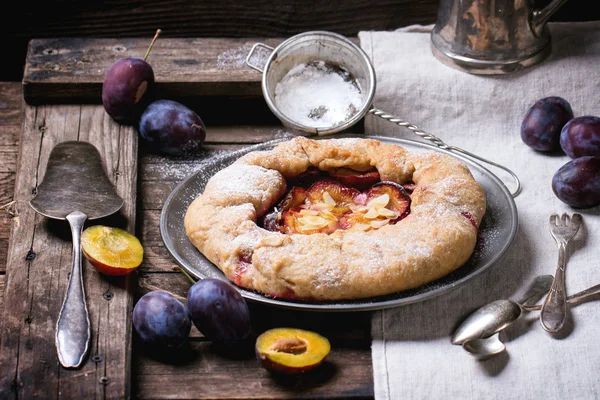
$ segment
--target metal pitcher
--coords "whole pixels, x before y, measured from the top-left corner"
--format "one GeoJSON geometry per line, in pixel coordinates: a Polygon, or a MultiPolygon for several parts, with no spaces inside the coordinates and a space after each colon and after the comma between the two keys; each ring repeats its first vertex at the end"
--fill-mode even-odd
{"type": "Polygon", "coordinates": [[[440,0],[437,19],[431,34],[432,51],[439,60],[449,66],[473,74],[505,74],[522,70],[541,62],[551,54],[551,40],[547,22],[555,11],[568,0],[553,0],[544,7],[539,9],[534,6],[532,0],[440,0]]]}

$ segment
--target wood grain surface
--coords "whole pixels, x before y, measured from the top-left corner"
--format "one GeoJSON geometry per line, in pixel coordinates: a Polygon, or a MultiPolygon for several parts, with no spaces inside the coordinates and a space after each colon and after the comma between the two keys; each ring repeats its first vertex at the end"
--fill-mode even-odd
{"type": "MultiPolygon", "coordinates": [[[[0,80],[21,81],[27,45],[30,39],[61,37],[121,37],[151,37],[157,28],[162,28],[165,38],[208,37],[285,37],[308,30],[330,30],[349,36],[356,36],[360,30],[391,30],[414,24],[430,24],[435,22],[439,0],[356,0],[343,2],[328,0],[261,0],[245,2],[231,0],[209,1],[179,0],[157,0],[146,2],[135,0],[114,1],[78,0],[65,1],[53,0],[13,3],[9,21],[4,26],[4,53],[11,56],[4,58],[3,67],[0,71],[0,80]]],[[[587,2],[571,0],[565,3],[551,19],[557,21],[580,21],[600,19],[600,9],[588,6],[587,2]]],[[[535,4],[544,4],[550,0],[537,0],[535,4]]]]}
{"type": "Polygon", "coordinates": [[[21,85],[17,83],[0,83],[0,159],[3,159],[0,163],[0,280],[5,271],[10,227],[14,209],[11,203],[13,199],[15,174],[17,161],[18,149],[18,144],[22,122],[22,108],[24,103],[21,91],[21,85]]]}
{"type": "MultiPolygon", "coordinates": [[[[239,96],[259,96],[261,92],[260,84],[261,74],[245,65],[245,60],[253,45],[259,41],[275,47],[283,39],[266,39],[262,38],[250,39],[171,39],[158,37],[147,60],[152,66],[159,91],[158,96],[179,99],[186,97],[192,99],[209,96],[229,96],[232,92],[239,96]]],[[[102,85],[105,73],[112,63],[123,57],[134,57],[143,58],[152,38],[125,38],[123,39],[37,39],[30,42],[23,80],[25,101],[31,104],[44,104],[50,101],[71,102],[89,102],[98,104],[101,100],[102,85]]],[[[258,63],[261,59],[266,60],[267,53],[257,53],[258,63]]]]}
{"type": "MultiPolygon", "coordinates": [[[[131,396],[135,398],[165,399],[172,398],[255,399],[299,398],[373,399],[373,383],[370,344],[370,313],[322,313],[290,311],[251,303],[253,333],[257,334],[271,327],[292,326],[315,330],[329,337],[333,348],[325,364],[310,374],[284,378],[271,375],[260,366],[251,350],[234,356],[219,353],[194,327],[189,343],[182,351],[165,353],[145,346],[132,334],[133,344],[131,366],[131,396]]],[[[202,151],[194,157],[175,158],[149,152],[142,146],[138,154],[137,216],[136,232],[144,247],[145,255],[141,269],[131,278],[139,284],[133,290],[134,300],[149,290],[168,290],[184,300],[190,283],[182,274],[162,242],[159,229],[160,213],[165,200],[177,183],[201,167],[208,158],[253,144],[290,135],[265,107],[262,98],[208,97],[191,99],[195,110],[207,121],[207,138],[202,151]],[[243,111],[231,114],[228,109],[243,111]]],[[[60,114],[61,110],[65,121],[80,115],[80,130],[91,128],[90,122],[100,118],[104,108],[97,105],[55,105],[34,107],[27,106],[25,126],[31,126],[31,110],[37,110],[38,117],[51,111],[60,114]]],[[[10,384],[9,399],[17,392],[26,397],[35,390],[45,390],[49,387],[44,383],[35,383],[33,377],[48,373],[33,371],[34,365],[29,363],[30,370],[18,374],[26,380],[6,380],[3,384],[10,384]]],[[[53,345],[47,338],[41,341],[32,340],[28,343],[37,343],[35,349],[46,348],[45,356],[55,357],[53,345]]],[[[75,379],[68,375],[57,376],[58,367],[54,364],[54,375],[49,374],[50,381],[75,379]]],[[[110,132],[119,125],[103,118],[103,130],[110,132]]],[[[86,268],[86,284],[90,283],[95,272],[88,264],[86,268]]],[[[68,247],[68,233],[64,231],[59,244],[68,247]]],[[[49,309],[44,316],[45,320],[56,318],[49,309]]],[[[111,382],[105,387],[118,386],[117,382],[111,382]]],[[[12,198],[11,190],[7,187],[7,197],[12,198]]],[[[19,83],[12,89],[18,94],[19,83]]],[[[33,304],[24,300],[23,307],[33,304]]],[[[80,395],[82,391],[74,391],[73,395],[80,395]]],[[[7,358],[15,356],[14,352],[8,354],[7,358]]],[[[63,392],[59,397],[70,397],[63,392]]],[[[12,308],[15,302],[6,302],[12,308]]],[[[45,336],[39,331],[36,336],[45,336]]],[[[53,327],[53,321],[46,326],[53,327]]]]}
{"type": "Polygon", "coordinates": [[[128,398],[130,394],[131,326],[130,315],[133,303],[130,278],[106,279],[87,264],[84,268],[84,280],[92,331],[91,351],[82,368],[75,370],[66,370],[59,366],[54,343],[55,325],[66,289],[71,266],[72,241],[67,222],[51,220],[36,214],[27,203],[43,178],[49,154],[54,145],[64,140],[82,140],[94,144],[102,155],[107,173],[126,202],[118,216],[105,220],[133,232],[135,227],[135,204],[137,181],[137,133],[130,128],[113,124],[100,106],[55,106],[25,107],[14,194],[19,219],[12,222],[6,265],[5,286],[0,342],[0,398],[128,398]]]}
{"type": "MultiPolygon", "coordinates": [[[[306,398],[369,399],[373,397],[373,382],[370,343],[370,313],[334,313],[290,311],[250,302],[253,331],[257,334],[272,327],[290,326],[314,330],[328,337],[333,345],[327,364],[310,374],[295,377],[279,378],[270,374],[260,366],[252,351],[232,357],[220,354],[194,328],[189,345],[176,355],[172,353],[166,354],[145,348],[141,343],[134,343],[133,373],[136,393],[139,398],[167,398],[252,399],[306,398]]],[[[184,301],[191,283],[180,273],[177,265],[165,247],[159,229],[160,214],[165,200],[180,181],[201,168],[209,158],[253,144],[291,135],[279,125],[236,125],[243,118],[238,115],[230,119],[231,126],[208,126],[204,150],[195,157],[174,159],[167,156],[141,151],[139,176],[140,192],[138,207],[139,223],[138,231],[144,245],[145,261],[139,274],[140,294],[157,289],[167,290],[184,301]]]]}

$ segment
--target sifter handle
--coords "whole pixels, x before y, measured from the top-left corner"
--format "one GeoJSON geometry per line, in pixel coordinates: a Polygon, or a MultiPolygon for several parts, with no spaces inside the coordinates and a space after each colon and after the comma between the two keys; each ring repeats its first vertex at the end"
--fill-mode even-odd
{"type": "Polygon", "coordinates": [[[251,59],[257,49],[262,47],[263,48],[268,50],[272,52],[274,48],[262,43],[257,43],[255,44],[254,44],[247,56],[245,62],[248,66],[262,73],[265,65],[258,66],[251,63],[251,59]]]}
{"type": "Polygon", "coordinates": [[[447,144],[439,138],[422,130],[414,124],[395,116],[389,114],[377,108],[373,107],[368,111],[368,113],[376,116],[403,127],[407,128],[420,137],[431,142],[439,148],[446,150],[460,153],[503,170],[510,174],[514,181],[516,188],[511,193],[512,197],[516,197],[521,191],[521,184],[519,179],[515,173],[506,167],[476,155],[461,148],[453,146],[447,144]]]}

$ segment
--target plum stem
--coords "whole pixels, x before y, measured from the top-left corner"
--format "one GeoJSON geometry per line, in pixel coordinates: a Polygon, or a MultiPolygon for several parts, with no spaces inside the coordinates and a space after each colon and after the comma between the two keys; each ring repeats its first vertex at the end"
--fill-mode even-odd
{"type": "Polygon", "coordinates": [[[181,272],[185,275],[192,284],[195,284],[196,282],[183,268],[179,268],[181,272]]]}
{"type": "Polygon", "coordinates": [[[187,303],[187,298],[183,297],[172,292],[157,286],[147,283],[141,283],[141,286],[146,289],[150,291],[163,291],[171,295],[177,299],[178,300],[185,304],[187,303]]]}
{"type": "Polygon", "coordinates": [[[158,37],[161,32],[161,29],[157,29],[157,30],[153,39],[149,46],[149,47],[143,59],[145,61],[146,61],[152,48],[158,37]]]}

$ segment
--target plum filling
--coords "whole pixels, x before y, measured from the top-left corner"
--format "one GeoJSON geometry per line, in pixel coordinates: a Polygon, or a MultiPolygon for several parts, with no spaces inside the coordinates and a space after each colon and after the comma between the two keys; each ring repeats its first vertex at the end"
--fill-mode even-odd
{"type": "Polygon", "coordinates": [[[238,256],[238,266],[235,270],[234,276],[228,276],[228,279],[235,283],[235,284],[242,287],[242,280],[243,276],[247,273],[252,264],[251,254],[242,254],[238,256]]]}
{"type": "MultiPolygon", "coordinates": [[[[340,229],[366,231],[397,223],[410,213],[410,198],[403,186],[393,182],[381,182],[377,171],[360,172],[339,168],[326,173],[313,169],[288,181],[288,192],[275,207],[265,214],[259,223],[267,230],[289,234],[297,233],[301,234],[324,233],[329,234],[340,229]]],[[[412,183],[408,183],[410,191],[412,183]]]]}
{"type": "Polygon", "coordinates": [[[478,224],[474,217],[469,213],[465,211],[464,211],[460,213],[462,215],[471,222],[475,229],[478,229],[478,224]]]}

